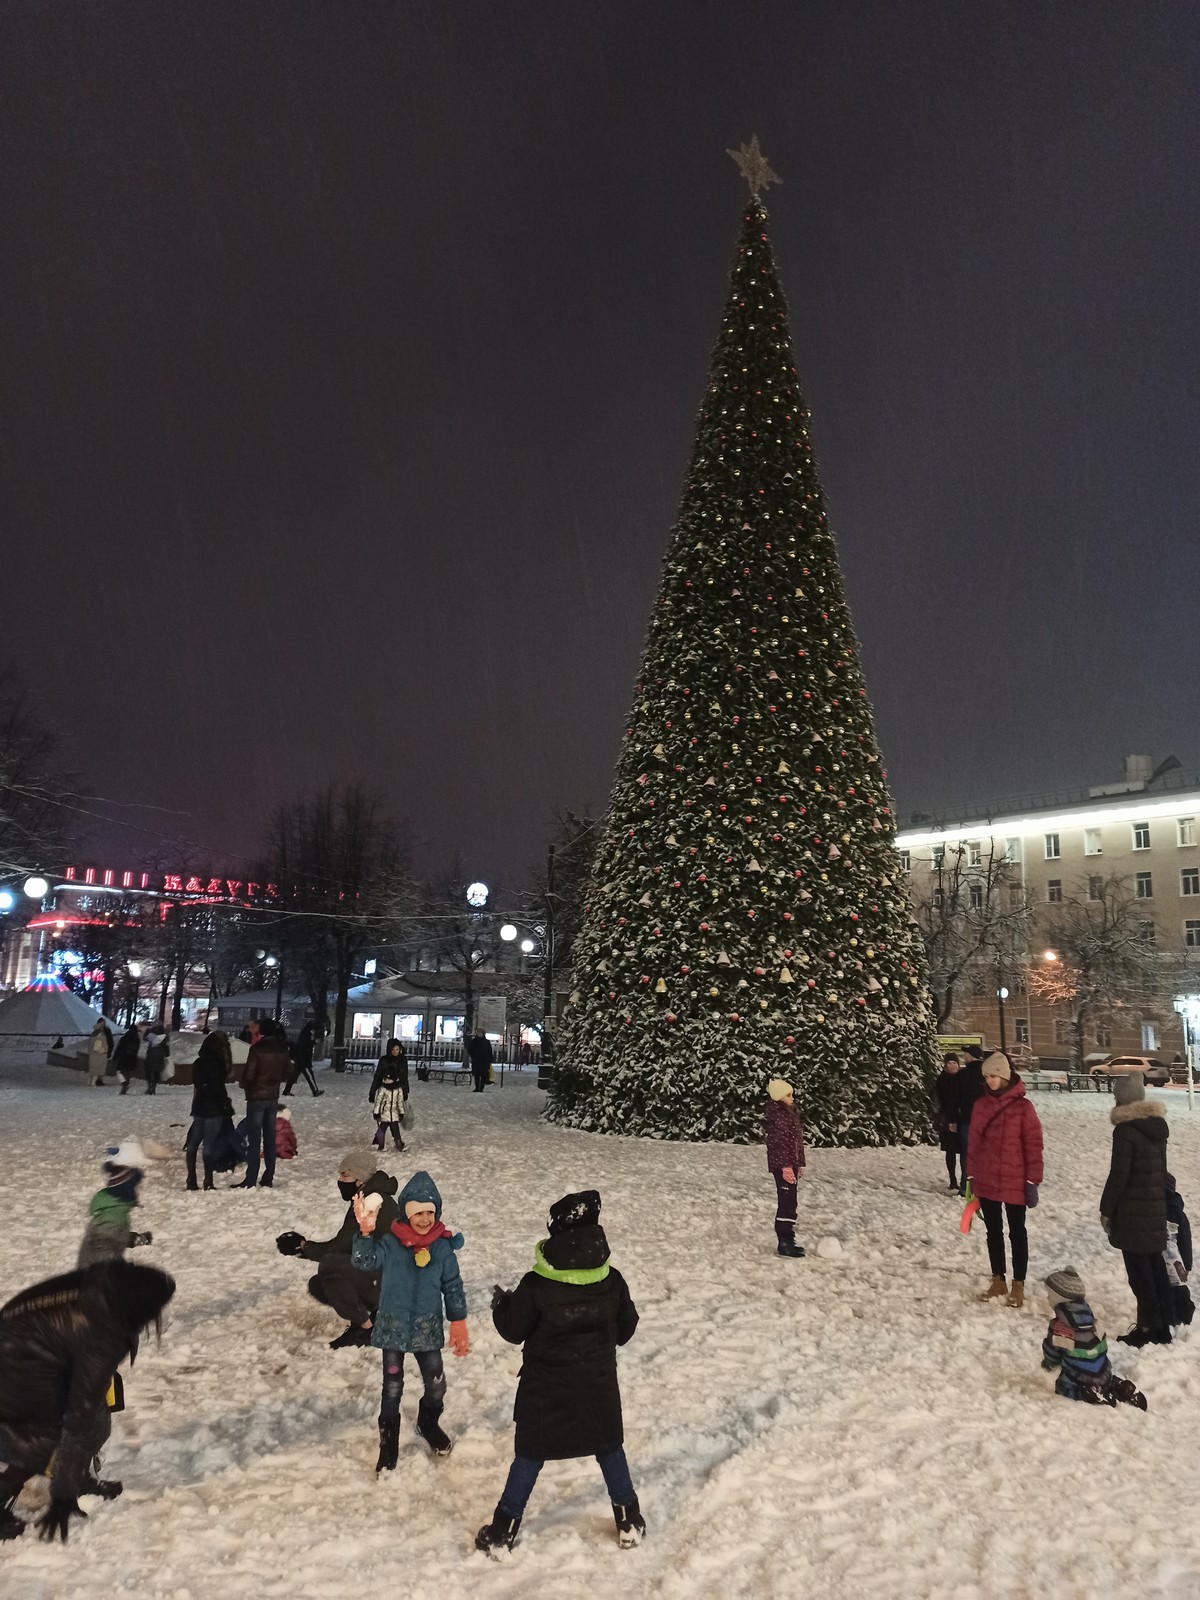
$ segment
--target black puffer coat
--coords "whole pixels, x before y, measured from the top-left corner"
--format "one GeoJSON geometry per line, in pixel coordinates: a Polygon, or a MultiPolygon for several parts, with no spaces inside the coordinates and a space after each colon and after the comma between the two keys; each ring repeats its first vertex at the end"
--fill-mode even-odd
{"type": "Polygon", "coordinates": [[[221,1042],[213,1035],[208,1035],[202,1043],[193,1068],[193,1098],[190,1115],[200,1118],[233,1116],[233,1109],[226,1085],[226,1064],[221,1042]]]}
{"type": "Polygon", "coordinates": [[[969,1123],[973,1100],[968,1101],[965,1069],[961,1068],[952,1074],[944,1069],[933,1086],[938,1108],[935,1126],[938,1133],[940,1146],[943,1151],[954,1151],[959,1147],[961,1128],[969,1123]],[[956,1131],[951,1131],[951,1123],[956,1131]]]}
{"type": "Polygon", "coordinates": [[[1136,1254],[1157,1255],[1164,1250],[1167,1240],[1166,1182],[1167,1172],[1166,1151],[1169,1132],[1162,1103],[1152,1099],[1114,1107],[1109,1117],[1114,1126],[1110,1171],[1100,1201],[1100,1215],[1110,1220],[1109,1239],[1113,1247],[1136,1254]]]}
{"type": "Polygon", "coordinates": [[[594,1455],[623,1442],[623,1426],[615,1349],[629,1341],[639,1320],[623,1276],[609,1265],[607,1240],[599,1225],[569,1229],[536,1246],[534,1270],[525,1275],[515,1290],[502,1296],[492,1310],[495,1327],[505,1341],[524,1344],[524,1355],[514,1409],[516,1454],[540,1460],[594,1455]]]}
{"type": "MultiPolygon", "coordinates": [[[[382,1198],[372,1238],[382,1238],[399,1216],[395,1198],[398,1188],[397,1179],[378,1169],[360,1188],[363,1195],[379,1194],[382,1198]]],[[[337,1233],[326,1241],[306,1239],[299,1253],[304,1259],[317,1260],[328,1254],[351,1255],[354,1241],[360,1234],[352,1202],[337,1233]]]]}
{"type": "Polygon", "coordinates": [[[0,1459],[34,1474],[45,1471],[53,1454],[51,1493],[55,1499],[75,1500],[94,1456],[108,1437],[110,1421],[105,1397],[120,1362],[136,1354],[140,1334],[160,1313],[175,1292],[174,1280],[158,1269],[115,1260],[50,1279],[20,1293],[0,1309],[0,1459]]]}

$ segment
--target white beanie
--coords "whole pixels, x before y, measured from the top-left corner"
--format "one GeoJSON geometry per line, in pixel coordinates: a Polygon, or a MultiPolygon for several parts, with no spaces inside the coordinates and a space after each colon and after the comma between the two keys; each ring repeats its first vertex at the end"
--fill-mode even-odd
{"type": "Polygon", "coordinates": [[[782,1100],[793,1092],[792,1085],[786,1080],[779,1078],[773,1078],[768,1082],[767,1091],[771,1099],[777,1101],[782,1100]]]}
{"type": "Polygon", "coordinates": [[[103,1168],[110,1171],[131,1170],[145,1171],[147,1164],[147,1158],[138,1140],[124,1140],[118,1145],[110,1146],[106,1149],[102,1163],[103,1168]]]}

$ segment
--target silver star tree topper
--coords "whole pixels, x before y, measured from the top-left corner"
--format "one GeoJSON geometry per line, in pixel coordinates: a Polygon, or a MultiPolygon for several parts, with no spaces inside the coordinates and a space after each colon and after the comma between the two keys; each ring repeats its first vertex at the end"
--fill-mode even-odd
{"type": "Polygon", "coordinates": [[[727,152],[737,164],[754,200],[759,200],[761,193],[771,184],[783,181],[773,171],[761,152],[756,133],[748,145],[744,143],[735,150],[730,148],[727,152]]]}

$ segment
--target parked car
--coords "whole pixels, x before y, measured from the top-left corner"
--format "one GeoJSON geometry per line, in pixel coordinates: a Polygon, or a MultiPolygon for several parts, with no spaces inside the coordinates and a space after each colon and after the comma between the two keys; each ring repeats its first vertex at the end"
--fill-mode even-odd
{"type": "Polygon", "coordinates": [[[1086,1067],[1089,1072],[1110,1075],[1117,1075],[1138,1072],[1142,1073],[1147,1084],[1161,1087],[1170,1081],[1170,1071],[1167,1065],[1157,1058],[1147,1055],[1115,1055],[1102,1062],[1094,1062],[1086,1067]]]}

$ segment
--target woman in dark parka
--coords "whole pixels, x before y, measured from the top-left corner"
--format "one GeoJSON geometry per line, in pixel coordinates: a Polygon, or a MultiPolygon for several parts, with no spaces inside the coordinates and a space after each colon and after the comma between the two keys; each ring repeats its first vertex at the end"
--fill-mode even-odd
{"type": "Polygon", "coordinates": [[[937,1106],[934,1123],[945,1159],[949,1183],[947,1192],[960,1193],[966,1188],[966,1141],[959,1129],[964,1122],[969,1123],[973,1102],[968,1102],[966,1093],[967,1085],[965,1073],[961,1070],[958,1056],[951,1051],[944,1056],[942,1070],[933,1088],[937,1106]],[[961,1163],[961,1177],[956,1177],[956,1169],[961,1163]]]}
{"type": "Polygon", "coordinates": [[[1136,1072],[1114,1079],[1113,1090],[1116,1103],[1109,1117],[1113,1125],[1111,1167],[1100,1201],[1101,1222],[1113,1247],[1122,1250],[1129,1285],[1137,1300],[1137,1326],[1121,1341],[1139,1347],[1147,1343],[1169,1343],[1172,1305],[1171,1287],[1163,1255],[1167,1241],[1166,1154],[1169,1131],[1162,1102],[1146,1099],[1142,1075],[1136,1072]]]}
{"type": "Polygon", "coordinates": [[[599,1223],[600,1195],[594,1190],[565,1196],[550,1209],[548,1238],[535,1246],[535,1265],[514,1291],[494,1290],[493,1322],[504,1340],[525,1345],[515,1405],[515,1458],[491,1524],[481,1529],[475,1543],[484,1550],[513,1545],[527,1501],[545,1460],[596,1455],[609,1491],[620,1545],[636,1545],[645,1529],[623,1450],[623,1425],[615,1348],[630,1341],[639,1318],[622,1275],[610,1266],[607,1240],[599,1223]]]}

